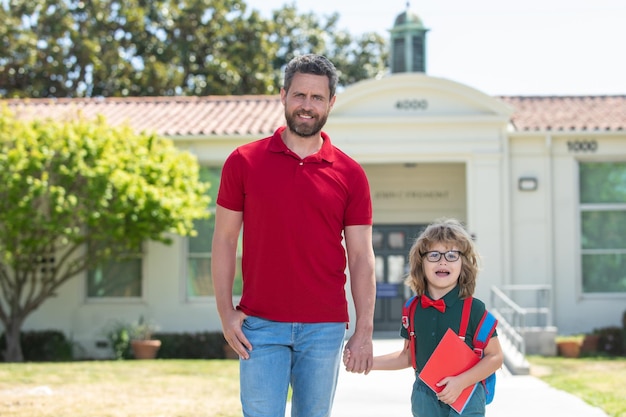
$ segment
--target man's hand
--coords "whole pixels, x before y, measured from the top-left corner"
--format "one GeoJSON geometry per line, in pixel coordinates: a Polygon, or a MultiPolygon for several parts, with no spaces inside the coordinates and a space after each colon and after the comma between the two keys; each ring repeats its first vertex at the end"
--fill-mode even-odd
{"type": "Polygon", "coordinates": [[[242,326],[243,322],[247,316],[241,311],[233,309],[222,317],[222,325],[224,337],[233,350],[238,354],[241,359],[249,359],[249,353],[252,349],[252,346],[242,331],[242,326]]]}

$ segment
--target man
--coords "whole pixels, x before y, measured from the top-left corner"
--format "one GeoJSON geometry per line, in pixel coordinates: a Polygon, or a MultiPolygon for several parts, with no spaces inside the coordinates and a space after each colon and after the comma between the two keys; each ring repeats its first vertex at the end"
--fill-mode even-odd
{"type": "Polygon", "coordinates": [[[237,148],[225,161],[218,194],[212,254],[212,273],[217,306],[226,340],[240,356],[240,390],[244,417],[284,417],[289,384],[292,388],[292,417],[325,417],[330,416],[348,318],[345,284],[346,255],[356,313],[354,333],[345,346],[353,353],[346,367],[350,372],[368,373],[372,365],[372,339],[375,296],[374,258],[371,239],[372,212],[369,186],[363,169],[353,160],[331,144],[329,136],[321,131],[336,99],[337,72],[332,63],[322,56],[310,54],[294,58],[287,66],[281,96],[287,126],[279,127],[272,136],[237,148]],[[239,304],[235,309],[232,298],[237,242],[243,225],[243,293],[239,304]]]}

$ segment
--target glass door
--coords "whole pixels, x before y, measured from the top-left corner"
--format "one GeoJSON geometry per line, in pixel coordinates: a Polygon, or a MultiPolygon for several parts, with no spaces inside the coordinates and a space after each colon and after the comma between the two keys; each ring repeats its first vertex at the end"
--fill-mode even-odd
{"type": "Polygon", "coordinates": [[[417,237],[427,225],[373,225],[373,245],[376,261],[375,265],[377,292],[374,320],[374,331],[399,331],[401,324],[402,307],[404,302],[411,294],[410,289],[403,284],[408,272],[408,257],[410,248],[417,237]]]}

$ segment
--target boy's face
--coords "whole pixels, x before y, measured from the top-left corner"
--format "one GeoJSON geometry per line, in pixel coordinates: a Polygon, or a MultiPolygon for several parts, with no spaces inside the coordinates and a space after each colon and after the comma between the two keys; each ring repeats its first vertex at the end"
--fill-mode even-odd
{"type": "MultiPolygon", "coordinates": [[[[428,256],[424,256],[422,264],[427,281],[427,289],[430,295],[436,299],[441,298],[456,286],[462,269],[462,256],[459,256],[457,260],[452,262],[447,260],[445,255],[441,255],[440,259],[435,262],[428,261],[428,256]]],[[[458,251],[459,248],[447,246],[441,243],[431,246],[428,252],[433,251],[444,253],[451,251],[458,251]]]]}

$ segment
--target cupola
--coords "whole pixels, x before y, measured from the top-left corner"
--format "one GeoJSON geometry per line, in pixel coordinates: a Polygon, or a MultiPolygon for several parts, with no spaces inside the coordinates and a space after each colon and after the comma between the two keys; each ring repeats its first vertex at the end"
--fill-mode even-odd
{"type": "Polygon", "coordinates": [[[393,27],[390,31],[391,35],[391,73],[414,72],[425,72],[426,66],[426,33],[428,30],[424,26],[420,18],[410,10],[410,3],[407,1],[406,10],[397,16],[393,27]]]}

